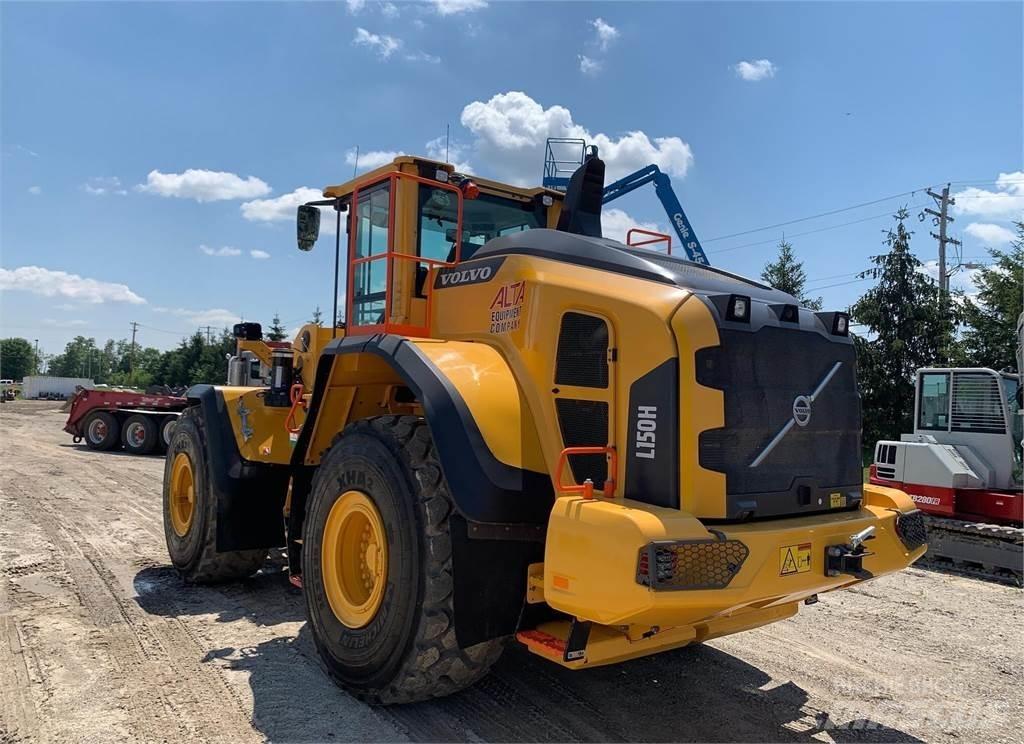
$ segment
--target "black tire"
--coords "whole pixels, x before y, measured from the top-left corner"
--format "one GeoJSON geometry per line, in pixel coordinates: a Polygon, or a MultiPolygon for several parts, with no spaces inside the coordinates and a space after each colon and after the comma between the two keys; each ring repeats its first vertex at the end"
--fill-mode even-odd
{"type": "Polygon", "coordinates": [[[408,703],[451,694],[480,680],[500,656],[507,639],[490,640],[462,650],[457,645],[454,622],[452,549],[448,522],[454,508],[426,421],[414,416],[383,416],[354,423],[344,430],[323,459],[314,478],[303,531],[304,541],[302,565],[307,617],[319,653],[334,680],[364,700],[379,704],[408,703]],[[343,625],[331,609],[324,586],[321,557],[326,519],[335,501],[346,491],[353,488],[366,494],[378,509],[387,533],[387,582],[380,608],[367,626],[355,629],[343,625]]]}
{"type": "Polygon", "coordinates": [[[120,442],[120,434],[121,430],[120,423],[114,415],[105,411],[95,411],[87,415],[82,425],[83,438],[90,449],[101,451],[108,451],[116,447],[120,442]]]}
{"type": "Polygon", "coordinates": [[[165,463],[163,487],[163,516],[165,537],[171,561],[186,582],[200,584],[233,581],[247,577],[259,570],[267,557],[267,550],[263,549],[223,552],[216,551],[216,533],[217,507],[215,494],[211,485],[206,446],[206,428],[199,407],[190,407],[178,417],[165,463]],[[190,524],[184,535],[179,535],[172,525],[171,512],[171,476],[174,462],[179,452],[189,458],[194,482],[194,505],[190,524]]]}
{"type": "Polygon", "coordinates": [[[124,449],[131,454],[142,455],[150,454],[157,447],[159,433],[155,418],[146,414],[133,414],[124,421],[121,438],[124,449]]]}
{"type": "Polygon", "coordinates": [[[165,416],[159,422],[157,442],[157,450],[161,452],[166,452],[169,447],[177,417],[173,416],[165,416]]]}

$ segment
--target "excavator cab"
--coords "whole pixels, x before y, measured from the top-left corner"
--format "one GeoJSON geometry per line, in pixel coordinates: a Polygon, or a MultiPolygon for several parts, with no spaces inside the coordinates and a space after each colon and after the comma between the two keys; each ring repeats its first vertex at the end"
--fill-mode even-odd
{"type": "Polygon", "coordinates": [[[304,326],[287,349],[245,340],[270,361],[271,386],[195,386],[169,446],[164,483],[165,532],[171,560],[188,582],[233,580],[258,571],[270,548],[287,548],[290,581],[302,588],[310,631],[328,671],[340,684],[371,701],[396,704],[448,694],[481,679],[512,638],[549,661],[573,669],[618,662],[789,618],[802,602],[908,566],[925,552],[921,514],[904,492],[861,483],[859,398],[847,315],[801,308],[792,296],[723,270],[601,237],[604,165],[593,151],[568,181],[565,194],[470,177],[443,163],[405,156],[324,193],[298,212],[299,248],[309,249],[319,232],[319,208],[335,221],[338,264],[344,255],[345,327],[304,326]]]}

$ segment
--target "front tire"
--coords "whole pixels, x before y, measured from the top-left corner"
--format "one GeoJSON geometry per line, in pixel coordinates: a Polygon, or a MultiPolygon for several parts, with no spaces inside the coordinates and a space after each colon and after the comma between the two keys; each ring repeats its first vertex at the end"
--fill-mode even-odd
{"type": "Polygon", "coordinates": [[[449,523],[454,507],[425,420],[411,416],[385,416],[358,422],[346,428],[321,462],[313,482],[305,520],[302,566],[307,615],[318,651],[335,681],[367,701],[384,704],[406,703],[447,695],[469,686],[485,675],[504,649],[505,639],[487,641],[461,650],[455,635],[452,550],[449,523]]]}
{"type": "Polygon", "coordinates": [[[262,565],[268,553],[264,549],[223,552],[216,551],[216,528],[217,512],[216,495],[212,487],[206,450],[206,428],[199,407],[191,407],[178,417],[166,458],[163,486],[163,511],[165,538],[172,563],[188,583],[217,583],[241,579],[253,575],[262,565]]]}

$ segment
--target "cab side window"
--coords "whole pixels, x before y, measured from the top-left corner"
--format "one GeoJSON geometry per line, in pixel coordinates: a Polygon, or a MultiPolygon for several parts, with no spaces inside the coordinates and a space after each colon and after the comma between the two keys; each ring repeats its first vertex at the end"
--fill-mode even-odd
{"type": "Polygon", "coordinates": [[[923,373],[919,379],[919,395],[920,403],[918,429],[949,431],[949,373],[923,373]]]}

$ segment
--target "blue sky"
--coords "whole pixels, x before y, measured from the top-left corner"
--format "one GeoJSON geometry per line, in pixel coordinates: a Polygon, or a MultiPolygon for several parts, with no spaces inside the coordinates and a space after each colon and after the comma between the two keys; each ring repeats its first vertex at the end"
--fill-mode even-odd
{"type": "MultiPolygon", "coordinates": [[[[915,215],[928,200],[919,192],[778,228],[719,238],[952,181],[958,200],[954,230],[970,259],[1005,241],[1011,218],[1024,212],[1022,145],[1022,5],[1018,3],[525,3],[448,0],[420,3],[366,3],[2,3],[2,20],[2,175],[0,179],[0,334],[39,338],[41,349],[54,354],[75,334],[122,338],[137,320],[140,343],[166,348],[200,325],[222,326],[240,317],[268,323],[276,311],[291,329],[331,301],[331,253],[324,241],[309,255],[294,248],[294,205],[311,190],[349,179],[356,146],[366,167],[394,152],[432,154],[450,124],[453,159],[482,176],[538,183],[545,136],[581,135],[601,144],[612,177],[653,161],[666,169],[713,264],[756,277],[785,229],[828,308],[844,308],[871,285],[854,277],[880,249],[887,214],[906,203],[915,215]]],[[[619,235],[627,224],[668,224],[651,189],[622,198],[605,223],[619,235]]],[[[936,243],[917,219],[913,246],[923,261],[935,259],[936,243]]],[[[970,290],[967,271],[953,280],[970,290]]]]}

